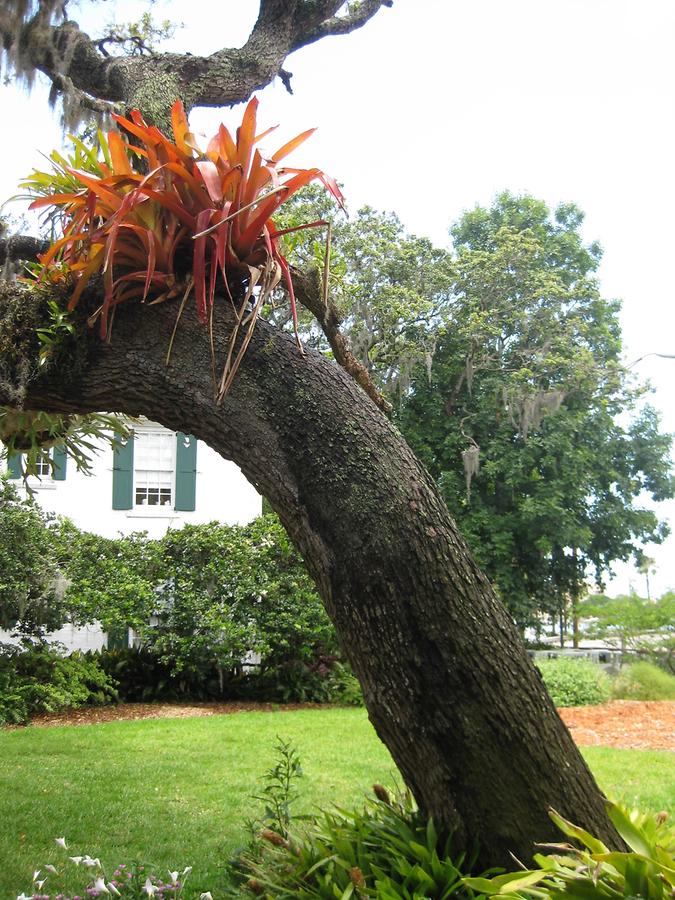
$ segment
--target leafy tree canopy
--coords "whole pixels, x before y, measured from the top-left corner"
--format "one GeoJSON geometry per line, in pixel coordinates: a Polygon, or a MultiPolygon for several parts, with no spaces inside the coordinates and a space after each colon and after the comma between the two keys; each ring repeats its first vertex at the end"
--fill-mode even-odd
{"type": "Polygon", "coordinates": [[[419,372],[399,419],[402,430],[437,479],[446,500],[480,562],[521,625],[530,622],[538,611],[556,612],[578,596],[589,570],[599,583],[614,561],[641,557],[643,542],[660,542],[668,532],[654,512],[640,505],[644,491],[658,501],[674,496],[670,464],[671,437],[660,433],[658,415],[644,400],[646,389],[632,382],[622,365],[618,302],[601,297],[595,276],[601,253],[597,244],[585,245],[579,232],[584,216],[573,204],[562,205],[552,214],[541,200],[504,193],[497,197],[491,209],[478,208],[464,215],[451,230],[456,249],[453,293],[438,340],[430,380],[419,372]]]}
{"type": "Polygon", "coordinates": [[[655,656],[673,671],[675,660],[675,593],[670,591],[656,600],[645,599],[636,594],[624,595],[612,598],[602,595],[590,596],[580,604],[579,612],[582,618],[588,621],[584,632],[590,637],[602,639],[611,646],[621,650],[629,650],[642,655],[655,656]]]}

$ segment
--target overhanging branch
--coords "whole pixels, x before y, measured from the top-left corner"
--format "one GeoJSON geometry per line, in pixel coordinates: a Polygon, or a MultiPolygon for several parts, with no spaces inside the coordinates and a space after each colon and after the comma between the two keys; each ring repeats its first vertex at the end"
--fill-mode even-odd
{"type": "Polygon", "coordinates": [[[341,319],[339,311],[329,297],[325,303],[317,271],[304,272],[293,269],[293,284],[297,300],[314,315],[328,340],[336,362],[346,370],[361,387],[378,408],[389,415],[393,407],[377,389],[365,367],[357,360],[352,352],[347,339],[340,330],[341,319]]]}
{"type": "Polygon", "coordinates": [[[292,52],[325,36],[345,34],[363,26],[384,6],[392,7],[392,0],[364,0],[341,15],[336,14],[343,4],[337,0],[261,0],[258,18],[246,43],[242,48],[223,48],[208,56],[168,53],[149,56],[110,56],[103,52],[100,41],[92,39],[72,19],[56,24],[57,4],[40,5],[37,13],[28,19],[17,15],[17,6],[10,0],[0,0],[0,39],[7,58],[17,73],[30,81],[36,71],[42,72],[51,81],[54,91],[87,111],[98,113],[111,111],[110,104],[132,105],[138,102],[139,86],[152,84],[171,74],[171,101],[180,95],[187,106],[225,106],[244,101],[278,77],[289,87],[289,73],[283,68],[286,57],[292,52]]]}

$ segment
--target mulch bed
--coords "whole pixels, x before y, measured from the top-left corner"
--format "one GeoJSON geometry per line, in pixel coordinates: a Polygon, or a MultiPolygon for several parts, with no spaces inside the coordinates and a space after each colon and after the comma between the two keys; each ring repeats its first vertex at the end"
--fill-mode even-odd
{"type": "Polygon", "coordinates": [[[600,745],[621,748],[663,750],[675,751],[675,701],[614,701],[603,705],[560,709],[559,713],[569,729],[576,743],[580,746],[600,745]]]}
{"type": "MultiPolygon", "coordinates": [[[[570,730],[575,741],[579,746],[599,745],[633,749],[675,750],[675,701],[614,701],[603,705],[560,709],[560,715],[570,730]]],[[[227,715],[244,712],[272,712],[302,709],[328,708],[321,704],[288,704],[229,702],[223,703],[124,703],[115,706],[93,707],[36,716],[31,722],[31,727],[47,727],[65,725],[87,725],[123,720],[134,720],[154,718],[179,718],[227,715]]]]}

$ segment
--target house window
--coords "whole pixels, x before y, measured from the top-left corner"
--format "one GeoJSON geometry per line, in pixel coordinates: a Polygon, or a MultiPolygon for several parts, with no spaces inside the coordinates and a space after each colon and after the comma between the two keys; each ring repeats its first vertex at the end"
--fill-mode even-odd
{"type": "Polygon", "coordinates": [[[35,462],[35,475],[39,478],[51,478],[52,474],[52,469],[50,463],[50,451],[46,451],[38,457],[35,462]]]}
{"type": "Polygon", "coordinates": [[[196,459],[197,441],[193,436],[180,433],[174,433],[158,428],[139,428],[132,438],[114,441],[112,507],[117,510],[135,510],[137,514],[144,509],[158,513],[163,510],[194,511],[196,496],[196,459]]]}
{"type": "MultiPolygon", "coordinates": [[[[54,486],[51,482],[65,481],[67,468],[67,454],[64,446],[56,446],[43,452],[37,460],[35,470],[31,474],[31,489],[41,486],[54,486]]],[[[25,471],[25,462],[20,454],[13,453],[8,456],[7,466],[9,477],[13,479],[23,479],[25,471]]]]}
{"type": "Polygon", "coordinates": [[[136,434],[134,460],[134,501],[136,506],[169,507],[173,506],[173,494],[175,463],[175,435],[165,432],[154,432],[142,431],[136,434]]]}

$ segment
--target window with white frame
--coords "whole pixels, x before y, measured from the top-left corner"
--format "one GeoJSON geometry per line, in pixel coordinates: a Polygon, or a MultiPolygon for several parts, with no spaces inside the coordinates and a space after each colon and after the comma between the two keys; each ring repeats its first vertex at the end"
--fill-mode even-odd
{"type": "Polygon", "coordinates": [[[38,456],[35,461],[35,469],[34,473],[37,478],[51,478],[52,474],[52,469],[50,463],[51,455],[49,449],[38,456]]]}
{"type": "Polygon", "coordinates": [[[134,460],[134,506],[161,507],[171,507],[173,503],[175,460],[175,435],[165,431],[138,430],[135,435],[134,460]]]}

